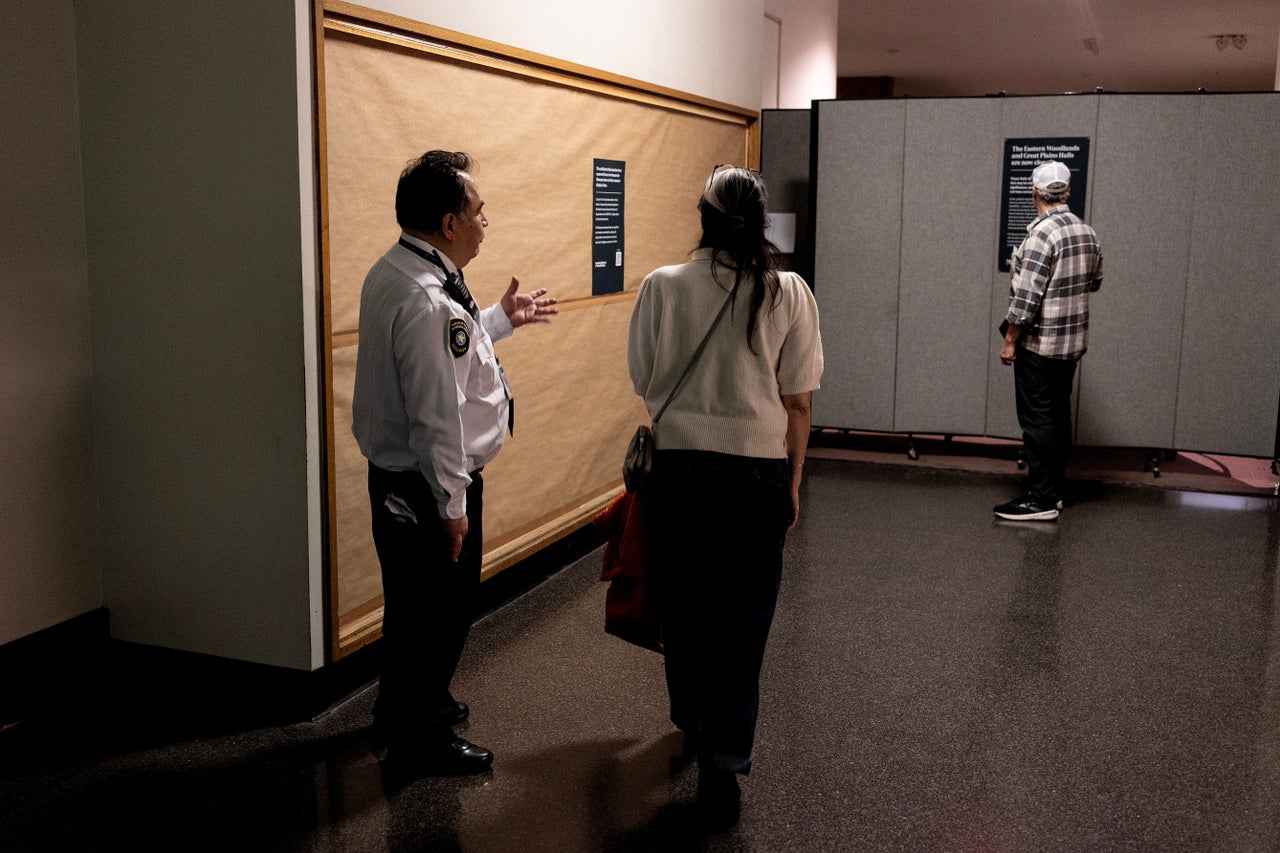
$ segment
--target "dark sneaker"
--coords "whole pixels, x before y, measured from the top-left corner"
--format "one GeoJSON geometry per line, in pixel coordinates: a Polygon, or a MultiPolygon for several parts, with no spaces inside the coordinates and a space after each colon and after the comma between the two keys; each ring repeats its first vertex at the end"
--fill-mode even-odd
{"type": "Polygon", "coordinates": [[[996,516],[1004,519],[1016,521],[1051,521],[1057,519],[1060,511],[1054,506],[1044,506],[1027,497],[1021,497],[995,507],[993,511],[996,516]]]}

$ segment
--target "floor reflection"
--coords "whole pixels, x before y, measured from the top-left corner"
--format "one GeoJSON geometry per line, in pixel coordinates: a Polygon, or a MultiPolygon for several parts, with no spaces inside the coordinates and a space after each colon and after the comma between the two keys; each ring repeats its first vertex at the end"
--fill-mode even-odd
{"type": "Polygon", "coordinates": [[[1275,607],[1280,538],[1280,506],[1274,500],[1087,485],[1055,524],[994,523],[989,509],[1009,494],[1005,479],[916,472],[817,459],[807,465],[802,526],[790,538],[782,594],[766,660],[755,767],[744,783],[744,817],[732,832],[705,834],[691,812],[697,772],[677,759],[682,743],[667,718],[661,658],[604,635],[598,554],[589,555],[476,624],[454,690],[473,710],[465,736],[496,751],[493,771],[475,778],[391,778],[373,755],[368,726],[375,685],[315,719],[278,727],[239,728],[230,720],[186,721],[169,706],[122,689],[58,716],[0,734],[0,849],[8,853],[137,850],[230,851],[513,851],[910,851],[1280,851],[1280,620],[1275,607]]]}

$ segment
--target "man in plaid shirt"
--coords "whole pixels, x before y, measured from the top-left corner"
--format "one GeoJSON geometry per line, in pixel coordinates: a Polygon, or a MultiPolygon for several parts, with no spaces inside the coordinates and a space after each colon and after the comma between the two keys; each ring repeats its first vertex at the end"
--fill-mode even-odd
{"type": "Polygon", "coordinates": [[[1038,216],[1027,226],[1028,235],[1012,255],[1011,295],[1000,359],[1003,364],[1013,366],[1018,420],[1023,432],[1028,469],[1025,494],[993,509],[998,518],[1023,521],[1049,521],[1058,518],[1067,458],[1071,443],[1071,416],[1070,399],[1077,363],[1086,351],[1090,293],[1098,290],[1102,282],[1102,256],[1095,231],[1067,208],[1071,172],[1062,162],[1051,161],[1038,165],[1032,173],[1032,191],[1038,216]]]}

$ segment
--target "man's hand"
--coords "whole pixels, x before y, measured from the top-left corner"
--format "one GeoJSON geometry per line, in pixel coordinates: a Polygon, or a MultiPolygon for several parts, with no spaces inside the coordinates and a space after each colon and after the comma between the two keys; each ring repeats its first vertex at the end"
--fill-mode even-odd
{"type": "Polygon", "coordinates": [[[1021,335],[1021,327],[1013,324],[1009,324],[1006,330],[1003,345],[999,356],[1003,365],[1013,365],[1016,357],[1016,345],[1021,335]]]}
{"type": "Polygon", "coordinates": [[[441,521],[445,535],[446,546],[448,547],[451,561],[456,563],[459,559],[465,537],[469,528],[468,518],[464,516],[457,519],[442,518],[441,521]]]}
{"type": "Polygon", "coordinates": [[[517,293],[519,285],[518,279],[513,276],[508,289],[499,302],[514,328],[532,322],[545,323],[550,322],[550,315],[558,314],[558,309],[553,307],[557,301],[554,297],[545,297],[547,289],[539,289],[523,294],[517,293]]]}

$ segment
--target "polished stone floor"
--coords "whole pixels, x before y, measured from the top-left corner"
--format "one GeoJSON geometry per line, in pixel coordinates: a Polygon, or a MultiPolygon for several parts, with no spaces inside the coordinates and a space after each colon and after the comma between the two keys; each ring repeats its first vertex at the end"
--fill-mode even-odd
{"type": "Polygon", "coordinates": [[[783,591],[766,660],[754,772],[744,782],[744,813],[738,828],[716,835],[702,834],[690,814],[696,772],[674,761],[680,742],[666,719],[661,658],[602,634],[598,552],[593,552],[476,623],[454,690],[473,710],[465,736],[496,751],[495,767],[485,776],[388,784],[370,750],[368,724],[373,685],[317,719],[280,727],[183,735],[157,733],[135,722],[129,708],[98,709],[56,731],[33,724],[0,757],[0,851],[559,851],[906,851],[915,852],[1280,851],[1280,629],[1275,608],[1280,510],[1271,498],[1082,484],[1057,524],[995,522],[989,508],[1011,496],[1011,478],[814,459],[808,464],[801,523],[788,542],[783,591]]]}

